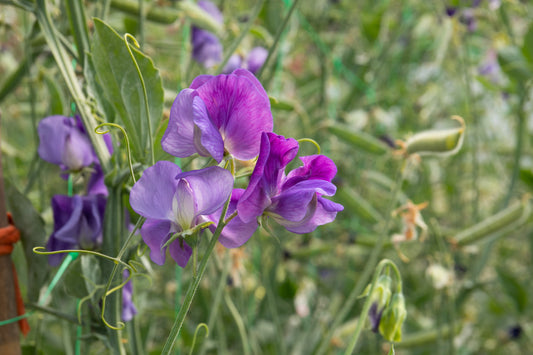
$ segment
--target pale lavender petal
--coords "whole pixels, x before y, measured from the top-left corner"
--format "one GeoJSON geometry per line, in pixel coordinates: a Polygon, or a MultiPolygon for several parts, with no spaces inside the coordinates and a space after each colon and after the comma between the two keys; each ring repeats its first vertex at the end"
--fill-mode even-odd
{"type": "Polygon", "coordinates": [[[67,168],[73,170],[77,170],[90,165],[96,160],[94,151],[87,135],[84,134],[72,126],[68,132],[65,138],[61,160],[63,165],[67,168]]]}
{"type": "Polygon", "coordinates": [[[223,67],[222,73],[227,74],[228,74],[241,67],[242,63],[242,59],[240,55],[236,54],[233,54],[228,60],[227,64],[223,67]]]}
{"type": "Polygon", "coordinates": [[[194,123],[197,128],[194,133],[194,143],[198,153],[203,156],[212,156],[218,163],[223,159],[224,151],[224,142],[218,130],[211,121],[205,105],[201,98],[197,96],[193,101],[193,107],[194,123]]]}
{"type": "Polygon", "coordinates": [[[162,249],[163,246],[170,237],[171,229],[171,221],[165,220],[147,219],[141,228],[141,236],[150,249],[150,257],[153,262],[159,265],[163,265],[166,257],[165,255],[166,249],[162,249]]]}
{"type": "Polygon", "coordinates": [[[177,96],[171,108],[168,126],[161,141],[161,144],[164,151],[176,157],[187,157],[197,152],[194,142],[194,126],[193,101],[197,94],[194,90],[188,89],[183,89],[177,96]]]}
{"type": "MultiPolygon", "coordinates": [[[[243,222],[237,214],[225,227],[224,227],[218,241],[226,248],[234,248],[239,247],[246,243],[256,230],[258,226],[258,222],[255,219],[248,223],[243,222]]],[[[238,201],[244,192],[244,189],[234,189],[231,198],[226,215],[226,219],[228,217],[236,211],[238,201]]],[[[214,224],[210,226],[211,231],[214,232],[219,221],[222,210],[221,208],[214,213],[208,216],[208,219],[214,222],[214,224]]]]}
{"type": "Polygon", "coordinates": [[[39,140],[38,155],[44,160],[53,164],[59,165],[62,164],[62,159],[64,148],[64,144],[70,129],[65,125],[64,120],[72,119],[65,116],[56,116],[58,115],[44,118],[39,122],[38,129],[39,140]]]}
{"type": "Polygon", "coordinates": [[[242,160],[248,160],[253,158],[259,153],[260,137],[262,132],[271,131],[273,126],[273,121],[268,97],[262,87],[260,91],[257,87],[257,79],[251,80],[248,75],[253,77],[252,73],[241,75],[230,74],[217,76],[198,87],[197,92],[204,102],[212,122],[219,130],[224,140],[226,150],[236,158],[242,160]]]}
{"type": "Polygon", "coordinates": [[[161,161],[145,170],[142,176],[132,188],[130,194],[130,204],[134,211],[140,215],[150,219],[167,219],[172,220],[172,202],[178,181],[175,177],[182,171],[177,165],[167,161],[161,161]]]}
{"type": "Polygon", "coordinates": [[[100,194],[106,196],[108,195],[108,191],[106,186],[104,182],[104,175],[100,165],[96,164],[93,166],[95,170],[91,175],[88,182],[87,187],[87,195],[95,195],[100,194]]]}
{"type": "MultiPolygon", "coordinates": [[[[138,313],[132,299],[133,293],[133,285],[131,280],[129,280],[122,289],[122,310],[121,317],[124,322],[130,321],[133,317],[135,315],[138,313]]],[[[123,278],[126,279],[129,277],[129,272],[127,269],[123,271],[123,278]]]]}
{"type": "Polygon", "coordinates": [[[301,181],[312,179],[316,179],[328,181],[332,181],[337,172],[337,169],[333,161],[329,158],[323,155],[312,155],[310,156],[299,157],[303,161],[303,166],[293,170],[287,175],[287,179],[284,183],[282,188],[286,189],[296,184],[301,181]]]}
{"type": "Polygon", "coordinates": [[[191,40],[193,48],[192,53],[193,59],[204,66],[205,68],[209,68],[222,61],[223,48],[218,38],[212,33],[203,29],[193,27],[192,30],[191,40]]]}
{"type": "Polygon", "coordinates": [[[213,19],[219,23],[223,23],[223,15],[215,4],[209,1],[204,0],[200,0],[199,2],[198,0],[198,6],[200,7],[208,13],[213,19]]]}
{"type": "Polygon", "coordinates": [[[343,210],[343,206],[328,200],[321,197],[314,198],[308,206],[308,210],[306,216],[300,221],[294,222],[283,219],[276,219],[276,221],[282,225],[288,230],[294,233],[300,234],[309,233],[315,230],[317,226],[323,225],[332,222],[336,217],[336,213],[343,210]]]}
{"type": "Polygon", "coordinates": [[[194,225],[194,221],[196,213],[196,204],[193,191],[190,185],[187,180],[179,178],[177,186],[174,199],[172,208],[173,212],[174,220],[182,229],[181,231],[189,229],[194,225]]]}
{"type": "Polygon", "coordinates": [[[255,74],[263,65],[268,55],[268,50],[262,47],[254,47],[249,53],[247,59],[247,68],[251,73],[255,74]]]}
{"type": "Polygon", "coordinates": [[[184,268],[187,264],[189,259],[192,254],[192,248],[184,241],[177,239],[169,245],[169,252],[171,256],[176,262],[180,267],[184,268]]]}
{"type": "Polygon", "coordinates": [[[213,166],[204,169],[191,171],[182,173],[175,177],[178,179],[186,179],[190,185],[193,192],[196,205],[196,216],[203,215],[207,215],[213,213],[223,205],[229,197],[232,191],[233,185],[233,177],[230,172],[217,166],[213,166]]]}

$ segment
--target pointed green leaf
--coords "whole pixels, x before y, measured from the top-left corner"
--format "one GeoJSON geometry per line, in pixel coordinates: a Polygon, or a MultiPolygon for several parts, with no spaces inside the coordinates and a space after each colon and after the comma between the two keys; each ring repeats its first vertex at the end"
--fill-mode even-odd
{"type": "Polygon", "coordinates": [[[6,200],[8,209],[12,214],[14,222],[20,232],[27,265],[28,274],[27,297],[29,301],[35,302],[38,300],[40,289],[46,279],[49,268],[48,269],[47,257],[34,254],[33,247],[44,246],[46,235],[44,227],[44,223],[41,217],[34,208],[30,201],[23,195],[6,179],[5,182],[6,200]]]}
{"type": "Polygon", "coordinates": [[[513,301],[515,305],[518,312],[522,313],[526,310],[528,302],[528,294],[524,286],[510,273],[503,269],[497,269],[498,275],[504,291],[513,301]]]}
{"type": "MultiPolygon", "coordinates": [[[[91,45],[91,53],[97,80],[102,88],[105,95],[115,110],[118,123],[123,125],[127,132],[132,146],[132,151],[135,158],[143,162],[148,162],[149,127],[145,107],[143,89],[137,70],[122,37],[108,25],[99,19],[94,19],[95,30],[91,45]]],[[[154,135],[162,116],[163,102],[164,98],[161,78],[158,70],[150,58],[137,50],[131,45],[132,52],[137,62],[145,83],[151,120],[151,127],[154,135]]]]}

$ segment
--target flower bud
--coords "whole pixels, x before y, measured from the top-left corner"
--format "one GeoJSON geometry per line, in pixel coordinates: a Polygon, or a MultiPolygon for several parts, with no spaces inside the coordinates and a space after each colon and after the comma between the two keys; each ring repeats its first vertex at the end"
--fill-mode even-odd
{"type": "Polygon", "coordinates": [[[401,341],[402,327],[404,321],[407,315],[403,293],[394,293],[392,297],[388,306],[383,313],[381,321],[379,326],[379,330],[382,335],[387,341],[396,342],[401,341]]]}
{"type": "MultiPolygon", "coordinates": [[[[385,275],[381,275],[377,281],[375,286],[372,292],[369,296],[370,297],[371,305],[368,316],[370,321],[372,331],[377,332],[380,325],[381,318],[383,313],[389,302],[391,297],[391,286],[392,280],[389,276],[385,275]]],[[[364,295],[368,295],[371,285],[369,285],[364,295]]]]}

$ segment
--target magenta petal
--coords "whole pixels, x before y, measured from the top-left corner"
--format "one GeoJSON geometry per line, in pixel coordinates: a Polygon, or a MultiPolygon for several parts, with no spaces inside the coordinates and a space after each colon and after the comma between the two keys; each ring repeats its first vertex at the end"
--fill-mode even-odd
{"type": "Polygon", "coordinates": [[[189,88],[192,89],[196,89],[203,85],[214,77],[215,76],[209,75],[199,75],[192,81],[189,88]]]}
{"type": "Polygon", "coordinates": [[[178,239],[174,241],[169,245],[169,252],[171,256],[176,262],[180,267],[184,268],[187,264],[189,259],[192,254],[192,248],[184,241],[178,239]],[[183,248],[181,247],[181,243],[183,244],[183,248]]]}
{"type": "Polygon", "coordinates": [[[161,141],[162,149],[168,153],[177,157],[187,157],[197,152],[194,142],[193,100],[197,95],[195,91],[190,89],[184,89],[177,96],[171,108],[168,126],[161,141]]]}
{"type": "Polygon", "coordinates": [[[141,235],[144,241],[150,249],[150,257],[153,262],[159,265],[163,265],[165,261],[165,254],[166,248],[162,249],[163,246],[168,239],[170,232],[171,226],[171,222],[167,220],[163,220],[147,219],[141,228],[141,235]]]}
{"type": "Polygon", "coordinates": [[[186,179],[194,194],[194,198],[196,205],[196,216],[210,214],[222,207],[231,194],[233,186],[233,177],[230,172],[217,166],[213,166],[204,169],[185,172],[178,175],[175,179],[186,179]]]}
{"type": "MultiPolygon", "coordinates": [[[[248,223],[244,223],[238,215],[237,215],[224,227],[218,241],[226,248],[234,248],[239,247],[246,243],[256,230],[258,226],[257,220],[255,219],[248,223]]],[[[238,201],[244,192],[244,189],[234,189],[231,198],[226,215],[226,218],[230,216],[234,212],[235,212],[238,201]]],[[[214,232],[219,221],[222,209],[221,207],[218,211],[209,216],[209,219],[215,223],[215,224],[210,227],[211,231],[214,232]]]]}
{"type": "Polygon", "coordinates": [[[294,233],[300,234],[309,233],[315,230],[317,226],[323,225],[332,222],[336,217],[337,212],[343,210],[343,206],[328,200],[319,196],[315,203],[311,203],[308,208],[308,214],[300,222],[293,222],[285,220],[276,220],[288,230],[294,233]]]}
{"type": "Polygon", "coordinates": [[[261,86],[260,90],[257,85],[258,81],[251,73],[244,71],[249,74],[237,75],[233,74],[216,76],[199,87],[197,91],[204,102],[212,122],[219,130],[224,140],[226,150],[236,158],[242,160],[248,160],[253,158],[259,153],[260,137],[262,132],[272,130],[273,122],[268,96],[261,86]]]}
{"type": "Polygon", "coordinates": [[[300,157],[300,158],[303,163],[303,166],[293,170],[287,175],[287,179],[283,185],[283,189],[286,189],[296,184],[301,181],[313,179],[332,181],[337,172],[337,169],[333,161],[329,158],[323,155],[313,155],[300,157]]]}
{"type": "Polygon", "coordinates": [[[145,170],[143,175],[131,189],[130,198],[130,204],[134,211],[140,215],[150,219],[156,219],[163,220],[165,219],[172,220],[172,202],[178,181],[175,177],[182,171],[177,165],[167,161],[161,161],[145,170]]]}
{"type": "Polygon", "coordinates": [[[212,156],[218,163],[223,159],[224,151],[224,142],[217,128],[212,123],[204,103],[200,97],[195,97],[193,101],[193,107],[194,123],[198,129],[195,130],[194,139],[195,146],[198,153],[203,156],[212,156]]]}

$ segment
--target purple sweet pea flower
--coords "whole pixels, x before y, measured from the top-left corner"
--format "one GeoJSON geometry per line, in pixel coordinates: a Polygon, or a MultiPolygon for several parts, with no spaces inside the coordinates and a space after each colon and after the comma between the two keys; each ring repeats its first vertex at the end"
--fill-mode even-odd
{"type": "Polygon", "coordinates": [[[221,161],[226,152],[240,160],[249,160],[258,155],[259,151],[261,132],[272,131],[273,123],[269,98],[262,86],[252,73],[242,69],[238,69],[228,75],[223,74],[216,76],[202,75],[193,80],[191,87],[180,92],[172,105],[168,126],[161,143],[163,148],[167,153],[179,157],[187,157],[195,153],[204,156],[212,156],[217,162],[221,161]]]}
{"type": "MultiPolygon", "coordinates": [[[[76,195],[71,197],[62,195],[57,195],[52,198],[52,207],[54,218],[54,230],[47,243],[47,249],[53,251],[78,248],[89,250],[97,249],[102,243],[102,230],[106,201],[105,196],[101,195],[80,196],[76,195]]],[[[49,255],[49,263],[53,266],[58,265],[62,259],[64,255],[61,254],[49,255]]]]}
{"type": "MultiPolygon", "coordinates": [[[[132,299],[133,291],[133,286],[131,280],[126,283],[122,289],[122,315],[121,317],[124,322],[130,321],[138,312],[134,304],[132,299]]],[[[125,269],[123,272],[123,278],[126,279],[129,277],[129,270],[125,269]]]]}
{"type": "Polygon", "coordinates": [[[222,71],[222,73],[227,74],[229,74],[235,70],[239,68],[241,68],[243,59],[242,58],[239,54],[233,54],[228,60],[227,64],[225,66],[222,71]]]}
{"type": "MultiPolygon", "coordinates": [[[[258,226],[258,221],[254,219],[246,223],[242,221],[238,214],[223,228],[223,229],[219,238],[219,242],[226,248],[236,248],[241,246],[246,243],[256,230],[258,226]]],[[[238,202],[245,190],[241,189],[234,189],[232,193],[226,214],[226,218],[228,217],[236,211],[238,202]]],[[[222,206],[214,213],[208,216],[208,219],[215,223],[209,227],[213,233],[214,232],[218,223],[222,210],[222,206]]]]}
{"type": "Polygon", "coordinates": [[[331,196],[335,194],[337,188],[331,182],[336,173],[336,167],[332,160],[322,155],[305,156],[300,158],[304,166],[294,169],[285,176],[285,168],[296,156],[298,149],[298,142],[292,138],[286,139],[273,133],[263,133],[261,140],[261,150],[248,187],[241,197],[237,205],[238,216],[242,222],[249,223],[263,214],[273,219],[291,232],[302,234],[311,232],[318,226],[331,222],[335,219],[337,212],[342,211],[343,206],[326,199],[322,196],[331,196]]]}
{"type": "MultiPolygon", "coordinates": [[[[141,229],[141,235],[145,243],[149,246],[151,251],[150,256],[153,262],[163,266],[165,259],[166,248],[162,247],[174,234],[189,231],[204,222],[208,221],[207,216],[221,208],[230,195],[233,187],[233,177],[229,171],[216,166],[194,171],[184,172],[176,165],[167,161],[161,161],[146,170],[140,180],[132,187],[130,195],[130,203],[133,210],[147,219],[141,229]]],[[[168,248],[171,256],[181,267],[185,267],[190,257],[192,250],[188,244],[180,237],[169,244],[168,248]]]]}
{"type": "Polygon", "coordinates": [[[268,50],[262,47],[255,47],[249,52],[246,63],[247,67],[248,70],[254,74],[256,74],[258,70],[262,67],[268,55],[268,50]]]}
{"type": "MultiPolygon", "coordinates": [[[[209,68],[222,61],[223,48],[218,38],[212,33],[206,30],[193,26],[191,40],[193,48],[192,52],[193,59],[204,66],[205,68],[209,68]]],[[[208,1],[199,1],[198,5],[215,19],[217,22],[222,23],[223,19],[222,14],[214,4],[208,1]]]]}
{"type": "Polygon", "coordinates": [[[40,142],[38,149],[38,153],[42,159],[49,162],[60,166],[64,170],[72,170],[76,171],[88,166],[97,161],[89,139],[84,130],[80,120],[69,117],[56,115],[45,118],[39,122],[38,131],[40,142]]]}

